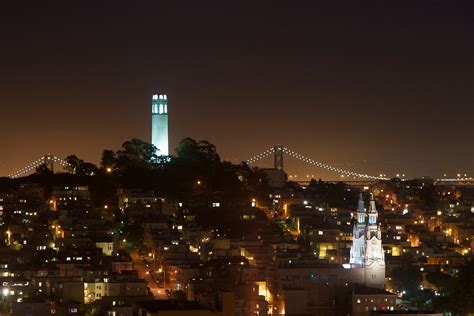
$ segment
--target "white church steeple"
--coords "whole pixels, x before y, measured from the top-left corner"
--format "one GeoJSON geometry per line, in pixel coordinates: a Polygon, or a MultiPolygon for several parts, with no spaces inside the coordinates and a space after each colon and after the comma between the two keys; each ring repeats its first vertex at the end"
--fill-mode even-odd
{"type": "Polygon", "coordinates": [[[382,245],[381,232],[381,228],[378,222],[378,213],[373,196],[371,193],[369,209],[367,213],[365,209],[362,194],[360,194],[357,213],[357,219],[353,229],[353,240],[350,252],[350,268],[360,268],[364,269],[365,280],[364,284],[369,287],[384,288],[385,274],[385,258],[382,245]],[[368,216],[368,224],[365,223],[368,216]]]}
{"type": "Polygon", "coordinates": [[[373,287],[383,288],[385,279],[385,258],[382,243],[380,222],[378,224],[378,212],[376,208],[373,195],[371,194],[369,211],[368,212],[369,222],[366,231],[366,250],[364,264],[366,286],[373,287]]]}
{"type": "Polygon", "coordinates": [[[359,198],[357,214],[357,221],[354,225],[353,232],[353,242],[351,247],[350,256],[350,264],[355,265],[363,265],[364,261],[365,249],[365,242],[366,220],[366,213],[362,194],[360,194],[359,198]]]}
{"type": "Polygon", "coordinates": [[[376,225],[377,223],[378,212],[377,212],[374,199],[373,194],[371,194],[370,199],[369,216],[369,225],[376,225]]]}

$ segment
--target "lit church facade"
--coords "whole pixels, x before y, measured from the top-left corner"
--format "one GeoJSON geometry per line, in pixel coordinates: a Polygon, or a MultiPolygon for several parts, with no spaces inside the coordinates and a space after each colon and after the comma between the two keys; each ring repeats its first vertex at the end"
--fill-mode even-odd
{"type": "Polygon", "coordinates": [[[371,195],[369,207],[367,211],[361,195],[358,205],[356,220],[353,230],[353,239],[350,254],[350,262],[342,265],[327,263],[318,263],[301,259],[297,260],[283,260],[278,263],[275,273],[275,282],[272,286],[273,297],[279,299],[273,302],[275,313],[290,315],[346,315],[350,305],[349,301],[354,289],[362,287],[377,293],[384,290],[385,278],[385,258],[382,246],[381,229],[378,220],[378,214],[373,197],[371,195]]]}
{"type": "Polygon", "coordinates": [[[378,221],[378,213],[373,196],[371,195],[370,203],[368,212],[366,212],[363,199],[361,194],[359,201],[357,213],[357,220],[354,225],[353,234],[353,240],[350,255],[350,261],[349,265],[345,265],[346,268],[355,269],[364,269],[364,285],[368,287],[380,288],[384,289],[385,273],[385,258],[382,243],[380,223],[378,221]]]}

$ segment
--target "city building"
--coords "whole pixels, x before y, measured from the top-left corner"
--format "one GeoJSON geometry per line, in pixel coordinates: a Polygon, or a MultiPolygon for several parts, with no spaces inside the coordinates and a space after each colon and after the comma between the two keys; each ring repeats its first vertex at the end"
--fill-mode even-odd
{"type": "Polygon", "coordinates": [[[357,221],[354,226],[353,239],[353,243],[351,249],[350,263],[344,266],[354,269],[364,269],[364,284],[369,287],[380,288],[384,288],[385,272],[385,256],[382,245],[382,237],[380,224],[378,221],[378,212],[376,208],[373,195],[371,195],[369,210],[366,215],[362,193],[360,196],[357,214],[357,221]],[[368,216],[368,223],[365,222],[368,216]]]}
{"type": "Polygon", "coordinates": [[[151,142],[157,149],[157,155],[162,156],[169,156],[168,130],[168,103],[166,94],[154,94],[152,97],[152,125],[151,142]]]}
{"type": "MultiPolygon", "coordinates": [[[[372,195],[369,208],[367,212],[361,195],[360,197],[357,218],[354,228],[350,259],[350,263],[340,265],[329,258],[329,262],[318,258],[304,257],[295,257],[278,261],[275,268],[275,278],[270,286],[273,299],[273,309],[280,314],[284,313],[288,315],[329,315],[340,314],[350,310],[350,299],[352,291],[356,288],[362,288],[367,292],[388,294],[384,291],[385,285],[385,257],[382,246],[381,228],[378,219],[378,213],[372,195]]],[[[378,304],[378,309],[385,309],[385,305],[378,304]]],[[[324,230],[318,230],[323,237],[324,230]]],[[[392,301],[391,308],[395,307],[392,301]]],[[[367,311],[364,306],[363,312],[367,311]]],[[[373,306],[369,307],[373,310],[373,306]]]]}
{"type": "Polygon", "coordinates": [[[214,312],[207,308],[194,302],[183,301],[159,300],[157,301],[150,301],[140,302],[136,304],[136,308],[139,316],[144,315],[143,316],[147,315],[151,316],[180,315],[187,316],[185,315],[206,316],[216,316],[221,314],[217,312],[214,312]]]}
{"type": "Polygon", "coordinates": [[[361,288],[356,288],[352,294],[352,316],[367,316],[372,314],[377,311],[394,311],[397,307],[397,298],[396,294],[388,292],[384,290],[379,289],[361,288]]]}

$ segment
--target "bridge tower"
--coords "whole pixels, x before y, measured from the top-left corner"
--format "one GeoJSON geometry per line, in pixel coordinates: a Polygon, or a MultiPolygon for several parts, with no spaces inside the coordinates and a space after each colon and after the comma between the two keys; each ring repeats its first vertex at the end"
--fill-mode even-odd
{"type": "Polygon", "coordinates": [[[275,145],[274,148],[274,168],[276,169],[283,170],[283,149],[281,145],[275,145]]]}
{"type": "Polygon", "coordinates": [[[54,172],[54,156],[48,154],[43,157],[44,165],[52,172],[54,172]]]}

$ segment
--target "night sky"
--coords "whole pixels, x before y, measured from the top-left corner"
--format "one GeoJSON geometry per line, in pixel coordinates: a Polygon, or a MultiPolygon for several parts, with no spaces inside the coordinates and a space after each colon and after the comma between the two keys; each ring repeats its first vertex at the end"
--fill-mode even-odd
{"type": "MultiPolygon", "coordinates": [[[[393,175],[398,172],[414,177],[427,175],[436,176],[474,173],[474,94],[474,8],[472,1],[255,1],[178,1],[117,1],[70,2],[24,1],[3,1],[0,5],[0,175],[4,175],[49,152],[61,157],[73,153],[86,160],[98,162],[103,148],[118,149],[122,142],[135,137],[150,142],[151,94],[162,92],[168,94],[170,118],[170,149],[183,137],[208,140],[216,145],[222,158],[236,162],[244,160],[278,143],[322,162],[364,173],[393,175]]],[[[298,171],[329,177],[315,169],[298,171]]]]}

